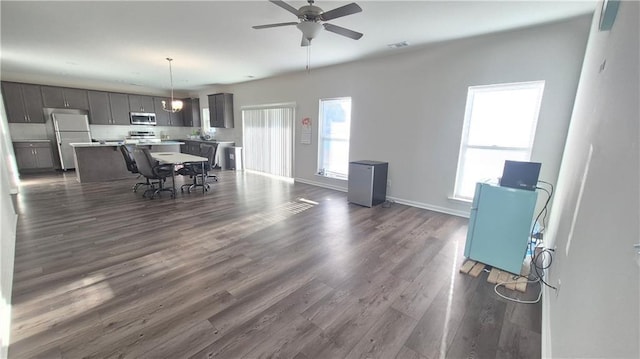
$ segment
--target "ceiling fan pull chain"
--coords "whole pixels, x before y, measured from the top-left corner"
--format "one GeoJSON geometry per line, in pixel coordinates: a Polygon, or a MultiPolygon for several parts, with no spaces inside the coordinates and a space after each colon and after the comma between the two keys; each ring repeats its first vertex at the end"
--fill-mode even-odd
{"type": "Polygon", "coordinates": [[[310,73],[311,69],[310,63],[310,59],[311,53],[310,55],[311,50],[311,46],[307,46],[307,63],[306,70],[307,68],[307,73],[310,73]]]}

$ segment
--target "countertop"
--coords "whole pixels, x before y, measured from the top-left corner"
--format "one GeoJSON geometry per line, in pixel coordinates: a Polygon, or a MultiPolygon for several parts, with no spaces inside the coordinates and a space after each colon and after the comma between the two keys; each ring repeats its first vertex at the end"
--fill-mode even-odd
{"type": "Polygon", "coordinates": [[[31,143],[29,142],[50,143],[51,141],[52,140],[44,139],[35,139],[33,140],[12,140],[13,143],[31,143]]]}
{"type": "Polygon", "coordinates": [[[194,139],[182,139],[180,141],[200,142],[203,143],[232,143],[235,141],[226,140],[210,139],[212,140],[194,139]]]}
{"type": "MultiPolygon", "coordinates": [[[[116,141],[118,142],[112,141],[114,142],[108,142],[102,143],[98,142],[76,143],[70,143],[70,146],[75,147],[115,147],[120,146],[125,144],[121,141],[116,141]]],[[[161,141],[163,142],[150,143],[152,142],[133,144],[129,144],[127,145],[146,146],[151,146],[174,145],[181,145],[185,142],[175,141],[161,141]]]]}

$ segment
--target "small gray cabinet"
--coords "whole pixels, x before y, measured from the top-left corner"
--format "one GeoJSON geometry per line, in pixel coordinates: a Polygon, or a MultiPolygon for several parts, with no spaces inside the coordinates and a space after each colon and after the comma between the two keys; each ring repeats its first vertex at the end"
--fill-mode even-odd
{"type": "Polygon", "coordinates": [[[89,120],[91,124],[95,124],[106,125],[112,124],[112,120],[111,111],[109,100],[109,95],[107,92],[93,91],[88,91],[89,109],[89,120]]]}
{"type": "Polygon", "coordinates": [[[158,126],[183,126],[182,115],[183,110],[173,113],[164,110],[162,105],[162,101],[166,101],[167,106],[169,106],[171,99],[163,97],[155,97],[153,98],[156,114],[156,121],[158,126]]]}
{"type": "Polygon", "coordinates": [[[47,86],[41,86],[42,95],[44,107],[53,108],[67,108],[89,110],[89,104],[87,90],[81,89],[66,88],[47,86]]]}
{"type": "Polygon", "coordinates": [[[171,124],[171,118],[170,113],[164,110],[163,111],[162,101],[167,101],[169,103],[170,99],[155,97],[153,98],[154,102],[154,105],[157,110],[156,115],[156,121],[158,126],[170,126],[171,124]]]}
{"type": "Polygon", "coordinates": [[[17,165],[20,171],[51,169],[53,168],[53,155],[50,142],[46,141],[44,142],[14,142],[14,149],[17,165]]]}
{"type": "Polygon", "coordinates": [[[130,113],[129,97],[127,94],[119,93],[109,93],[109,99],[111,114],[112,124],[117,125],[130,125],[130,120],[129,111],[130,113]]]}
{"type": "MultiPolygon", "coordinates": [[[[129,95],[129,108],[131,112],[142,112],[153,113],[155,112],[154,103],[154,98],[150,96],[138,95],[129,95]]],[[[161,106],[160,108],[161,112],[162,110],[161,106]]]]}
{"type": "Polygon", "coordinates": [[[200,110],[200,103],[199,99],[195,98],[188,98],[183,100],[184,105],[183,112],[183,125],[187,127],[201,127],[200,110]]]}
{"type": "Polygon", "coordinates": [[[40,86],[36,85],[25,84],[6,82],[2,82],[2,91],[8,118],[8,122],[17,123],[44,123],[43,104],[40,86]]]}
{"type": "Polygon", "coordinates": [[[217,94],[208,95],[209,110],[210,116],[210,127],[221,128],[234,128],[233,105],[233,94],[227,93],[219,93],[217,94]]]}

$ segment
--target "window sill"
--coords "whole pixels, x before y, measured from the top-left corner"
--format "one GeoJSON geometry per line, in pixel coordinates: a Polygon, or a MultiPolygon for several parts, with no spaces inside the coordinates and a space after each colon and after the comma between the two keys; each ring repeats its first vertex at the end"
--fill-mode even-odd
{"type": "Polygon", "coordinates": [[[448,199],[452,201],[468,204],[470,204],[474,201],[471,199],[457,197],[449,196],[448,199]]]}
{"type": "Polygon", "coordinates": [[[336,180],[348,181],[348,178],[341,177],[335,176],[325,175],[317,173],[316,172],[315,176],[323,178],[326,178],[336,180]]]}

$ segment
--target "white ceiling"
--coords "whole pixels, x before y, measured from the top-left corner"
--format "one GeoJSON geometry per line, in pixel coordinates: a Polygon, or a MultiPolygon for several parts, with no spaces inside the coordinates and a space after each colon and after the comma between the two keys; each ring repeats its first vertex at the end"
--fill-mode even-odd
{"type": "MultiPolygon", "coordinates": [[[[267,1],[105,1],[47,1],[43,2],[2,0],[0,4],[1,18],[1,67],[3,80],[29,80],[33,82],[75,84],[80,87],[131,86],[165,90],[170,87],[167,57],[173,57],[174,86],[177,90],[192,91],[209,85],[241,82],[305,69],[308,48],[300,47],[301,33],[293,26],[255,30],[251,26],[272,23],[297,21],[294,15],[267,1]]],[[[364,12],[329,21],[334,24],[364,33],[363,38],[357,41],[324,31],[312,43],[310,55],[312,68],[407,50],[389,49],[388,44],[406,41],[414,47],[442,41],[523,27],[591,13],[595,7],[595,1],[357,1],[364,12]]],[[[351,2],[320,0],[314,4],[327,11],[351,2]]],[[[305,1],[288,1],[295,8],[305,5],[305,1]]]]}

